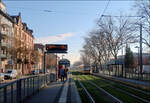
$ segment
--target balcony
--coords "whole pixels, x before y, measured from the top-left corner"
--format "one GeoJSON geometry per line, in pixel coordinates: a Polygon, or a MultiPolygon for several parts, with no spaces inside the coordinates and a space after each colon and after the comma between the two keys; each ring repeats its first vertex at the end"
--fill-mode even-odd
{"type": "Polygon", "coordinates": [[[9,54],[0,54],[0,58],[3,60],[6,59],[10,59],[11,57],[11,55],[9,54]]]}
{"type": "Polygon", "coordinates": [[[8,37],[9,35],[7,31],[1,31],[2,37],[3,38],[4,37],[8,37]]]}
{"type": "Polygon", "coordinates": [[[8,48],[9,47],[8,43],[2,42],[1,45],[2,48],[8,48]]]}
{"type": "Polygon", "coordinates": [[[11,28],[12,26],[9,22],[3,21],[1,23],[2,26],[7,28],[11,28]]]}
{"type": "Polygon", "coordinates": [[[5,54],[0,54],[0,58],[3,59],[7,59],[7,55],[5,54]]]}

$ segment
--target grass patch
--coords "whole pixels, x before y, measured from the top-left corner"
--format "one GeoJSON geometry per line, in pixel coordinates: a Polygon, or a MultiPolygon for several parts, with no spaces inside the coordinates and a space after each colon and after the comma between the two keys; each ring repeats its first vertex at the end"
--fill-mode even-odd
{"type": "Polygon", "coordinates": [[[78,90],[81,100],[83,103],[90,103],[90,102],[87,98],[86,94],[82,87],[80,85],[75,76],[73,76],[74,80],[78,90]]]}
{"type": "Polygon", "coordinates": [[[131,96],[129,96],[129,95],[122,92],[112,87],[112,84],[107,81],[104,81],[104,80],[97,77],[92,78],[94,77],[92,76],[84,76],[84,78],[85,78],[92,81],[93,82],[98,85],[98,86],[102,88],[114,96],[121,100],[125,103],[142,103],[142,102],[131,96]]]}
{"type": "Polygon", "coordinates": [[[82,80],[81,81],[85,87],[91,95],[95,101],[97,103],[111,103],[111,101],[108,101],[106,97],[105,99],[98,89],[94,86],[88,83],[88,82],[84,80],[82,79],[84,78],[80,77],[82,80]]]}
{"type": "Polygon", "coordinates": [[[95,79],[100,80],[106,83],[111,85],[116,88],[118,88],[130,93],[142,98],[150,101],[150,94],[145,94],[141,92],[131,88],[127,88],[126,86],[120,85],[120,83],[113,81],[108,81],[106,80],[105,82],[105,80],[98,77],[92,76],[88,76],[90,77],[97,78],[95,79]]]}

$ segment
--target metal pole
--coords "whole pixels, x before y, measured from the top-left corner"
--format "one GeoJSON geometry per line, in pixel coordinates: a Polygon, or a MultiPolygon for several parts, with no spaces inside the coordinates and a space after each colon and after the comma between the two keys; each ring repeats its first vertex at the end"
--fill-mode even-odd
{"type": "Polygon", "coordinates": [[[46,58],[45,55],[46,57],[46,52],[44,52],[44,75],[46,72],[46,58]]]}
{"type": "Polygon", "coordinates": [[[142,24],[140,24],[140,73],[142,77],[142,75],[143,64],[142,57],[142,24]]]}
{"type": "Polygon", "coordinates": [[[139,47],[138,50],[138,81],[139,79],[139,62],[140,64],[139,59],[139,47]]]}
{"type": "Polygon", "coordinates": [[[56,82],[58,78],[58,59],[57,61],[58,57],[56,52],[56,82]]]}
{"type": "MultiPolygon", "coordinates": [[[[0,73],[2,68],[1,67],[2,67],[1,58],[1,41],[2,37],[1,32],[2,28],[0,23],[0,71],[0,73]]],[[[1,24],[1,20],[0,22],[1,24]]]]}

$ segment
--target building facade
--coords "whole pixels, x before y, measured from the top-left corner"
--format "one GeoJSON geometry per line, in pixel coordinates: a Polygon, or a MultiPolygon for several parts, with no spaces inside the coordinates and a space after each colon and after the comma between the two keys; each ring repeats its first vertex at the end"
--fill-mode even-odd
{"type": "Polygon", "coordinates": [[[44,64],[43,60],[44,62],[44,45],[36,43],[34,45],[34,51],[35,55],[34,62],[34,69],[42,70],[44,66],[43,64],[44,64]]]}
{"type": "Polygon", "coordinates": [[[14,16],[10,16],[6,11],[6,7],[4,3],[0,0],[0,72],[5,72],[6,69],[17,69],[19,75],[20,74],[29,74],[33,69],[34,65],[33,61],[34,49],[34,40],[33,31],[30,29],[28,27],[26,23],[22,22],[21,17],[21,13],[18,13],[20,14],[14,16]]]}
{"type": "Polygon", "coordinates": [[[14,43],[15,41],[14,49],[15,53],[14,51],[15,61],[15,67],[17,70],[19,74],[29,74],[33,69],[32,56],[34,49],[34,37],[32,33],[33,33],[33,31],[27,27],[27,24],[22,22],[21,17],[21,13],[17,14],[19,15],[11,16],[12,20],[13,18],[14,24],[14,43]]]}
{"type": "Polygon", "coordinates": [[[14,41],[13,36],[14,38],[13,22],[12,18],[8,15],[6,11],[6,7],[4,3],[1,0],[0,2],[0,70],[1,72],[5,72],[6,69],[12,69],[14,68],[13,63],[14,65],[13,61],[14,62],[13,52],[11,51],[13,51],[14,41]]]}
{"type": "Polygon", "coordinates": [[[22,63],[21,57],[22,59],[22,54],[23,50],[22,52],[23,43],[22,40],[23,42],[22,37],[23,37],[22,32],[22,25],[21,18],[21,14],[20,12],[18,16],[11,16],[12,20],[13,18],[14,24],[13,23],[14,27],[14,59],[15,57],[14,64],[14,68],[19,72],[17,73],[22,74],[21,71],[22,73],[21,67],[22,69],[22,65],[21,61],[22,63]]]}
{"type": "Polygon", "coordinates": [[[23,51],[22,55],[22,59],[23,63],[22,62],[23,66],[22,72],[23,74],[27,74],[31,73],[31,72],[34,68],[34,64],[31,62],[33,62],[34,48],[34,38],[32,34],[34,32],[32,30],[28,28],[26,23],[22,23],[22,32],[23,38],[22,36],[23,47],[22,47],[24,51],[23,51]]]}

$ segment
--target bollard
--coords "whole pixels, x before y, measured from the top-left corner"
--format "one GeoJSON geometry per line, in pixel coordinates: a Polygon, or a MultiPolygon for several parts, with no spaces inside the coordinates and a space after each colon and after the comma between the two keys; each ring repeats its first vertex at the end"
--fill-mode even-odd
{"type": "Polygon", "coordinates": [[[7,85],[4,89],[4,103],[7,103],[7,85]]]}
{"type": "Polygon", "coordinates": [[[23,80],[24,82],[24,98],[26,96],[25,93],[25,79],[23,80]]]}
{"type": "Polygon", "coordinates": [[[17,103],[21,103],[21,80],[20,78],[17,82],[17,93],[16,100],[17,98],[17,103]]]}
{"type": "Polygon", "coordinates": [[[29,96],[29,78],[27,78],[27,96],[29,96]]]}
{"type": "Polygon", "coordinates": [[[33,92],[31,93],[34,93],[34,76],[33,79],[33,92]]]}
{"type": "Polygon", "coordinates": [[[38,75],[38,92],[40,88],[40,80],[38,75]]]}
{"type": "Polygon", "coordinates": [[[11,84],[11,103],[13,103],[13,84],[11,84]]]}

